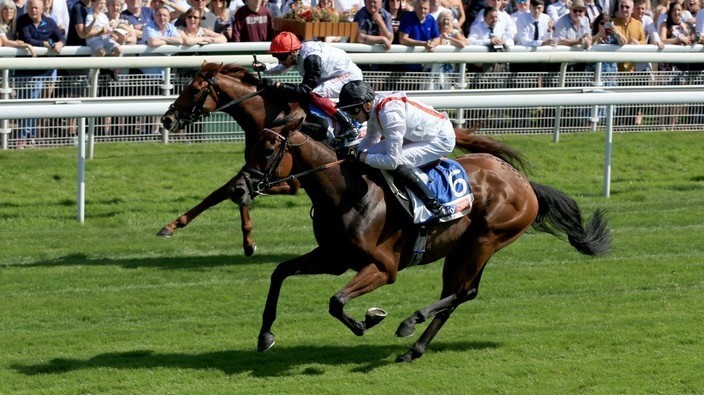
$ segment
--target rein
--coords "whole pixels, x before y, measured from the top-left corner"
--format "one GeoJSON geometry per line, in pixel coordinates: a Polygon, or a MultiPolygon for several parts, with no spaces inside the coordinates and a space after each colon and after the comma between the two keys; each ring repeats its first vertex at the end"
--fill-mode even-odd
{"type": "Polygon", "coordinates": [[[257,185],[255,192],[257,194],[264,194],[263,191],[268,189],[277,184],[283,182],[288,182],[295,179],[299,179],[310,174],[316,173],[330,168],[338,166],[346,160],[343,159],[332,162],[295,174],[280,179],[272,180],[274,169],[278,168],[283,156],[286,147],[299,147],[308,142],[310,136],[306,135],[306,139],[299,144],[294,144],[287,141],[286,137],[270,129],[265,128],[264,132],[272,134],[279,140],[283,142],[282,148],[278,151],[276,157],[262,179],[257,185]]]}

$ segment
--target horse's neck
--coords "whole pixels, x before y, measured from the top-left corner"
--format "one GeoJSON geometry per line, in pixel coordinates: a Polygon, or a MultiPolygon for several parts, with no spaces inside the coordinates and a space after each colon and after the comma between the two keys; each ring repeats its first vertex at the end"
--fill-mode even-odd
{"type": "MultiPolygon", "coordinates": [[[[293,158],[295,167],[301,171],[305,171],[313,169],[335,162],[337,158],[334,152],[324,144],[298,131],[291,134],[289,138],[289,142],[290,146],[289,151],[293,158]]],[[[301,181],[314,204],[317,199],[324,197],[331,198],[333,204],[337,201],[344,191],[345,186],[344,177],[339,164],[330,168],[316,172],[306,177],[301,178],[301,181]]]]}

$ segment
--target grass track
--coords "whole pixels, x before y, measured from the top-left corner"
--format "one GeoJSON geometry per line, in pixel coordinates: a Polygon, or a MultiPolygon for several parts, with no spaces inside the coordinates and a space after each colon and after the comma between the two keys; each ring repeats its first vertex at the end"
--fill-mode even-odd
{"type": "Polygon", "coordinates": [[[459,308],[421,359],[406,365],[392,362],[415,340],[394,338],[395,327],[414,310],[438,298],[440,263],[401,272],[398,282],[351,302],[349,312],[360,317],[370,305],[388,309],[390,318],[358,339],[327,314],[327,301],[352,275],[291,278],[284,286],[276,325],[277,344],[269,353],[256,353],[256,338],[270,274],[276,264],[313,248],[306,195],[258,199],[253,212],[259,249],[252,259],[242,256],[237,211],[230,203],[214,208],[169,240],[153,237],[156,231],[228,179],[241,165],[241,144],[212,145],[106,144],[96,147],[96,159],[88,162],[86,224],[76,223],[75,148],[0,152],[0,394],[103,394],[152,393],[179,394],[376,393],[521,394],[704,393],[704,325],[701,320],[704,303],[704,155],[700,133],[615,134],[611,199],[602,198],[604,138],[601,134],[563,135],[557,145],[547,136],[513,136],[500,138],[523,152],[533,166],[532,179],[558,188],[576,198],[586,215],[598,207],[608,210],[615,241],[612,255],[595,259],[579,255],[568,244],[549,235],[529,233],[497,255],[486,269],[478,299],[459,308]]]}

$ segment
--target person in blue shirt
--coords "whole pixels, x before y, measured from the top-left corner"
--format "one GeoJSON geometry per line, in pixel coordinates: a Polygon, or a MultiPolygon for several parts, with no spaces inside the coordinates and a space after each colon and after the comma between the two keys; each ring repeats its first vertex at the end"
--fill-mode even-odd
{"type": "MultiPolygon", "coordinates": [[[[400,44],[411,46],[423,46],[427,51],[432,52],[436,46],[440,44],[440,35],[435,17],[429,14],[430,6],[429,0],[416,0],[414,7],[414,12],[405,14],[401,19],[398,31],[400,44]]],[[[410,64],[406,66],[406,71],[423,71],[423,65],[419,64],[410,64]]]]}

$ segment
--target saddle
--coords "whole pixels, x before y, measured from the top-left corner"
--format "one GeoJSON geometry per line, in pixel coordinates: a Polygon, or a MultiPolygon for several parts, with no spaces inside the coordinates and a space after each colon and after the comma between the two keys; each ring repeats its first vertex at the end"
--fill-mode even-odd
{"type": "Polygon", "coordinates": [[[400,203],[412,218],[415,224],[423,224],[435,221],[442,222],[448,222],[469,214],[474,199],[467,176],[466,172],[462,166],[452,159],[444,158],[420,167],[425,176],[424,180],[439,203],[448,208],[449,215],[436,218],[431,211],[427,209],[421,198],[417,196],[409,186],[404,178],[388,171],[382,170],[381,172],[391,191],[400,203]]]}

